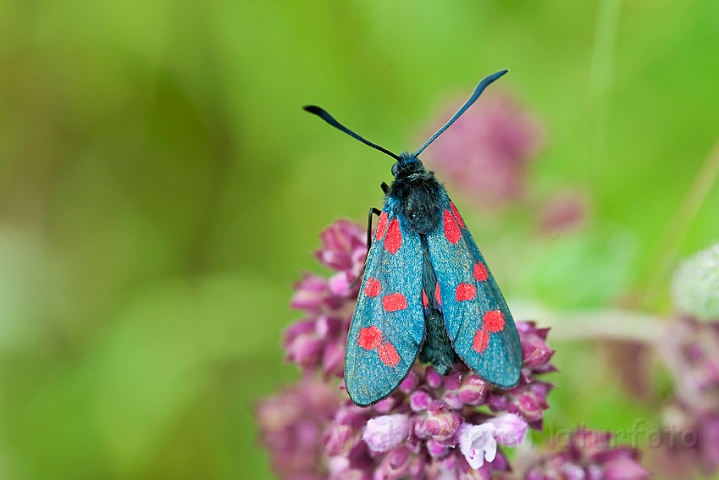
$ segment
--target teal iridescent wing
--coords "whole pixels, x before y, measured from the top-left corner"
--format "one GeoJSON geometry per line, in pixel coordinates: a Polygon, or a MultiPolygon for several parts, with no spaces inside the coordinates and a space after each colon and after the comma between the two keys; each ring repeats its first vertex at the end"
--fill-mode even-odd
{"type": "Polygon", "coordinates": [[[370,405],[386,397],[404,380],[416,358],[424,339],[425,331],[423,309],[421,301],[423,255],[419,235],[408,227],[404,218],[394,213],[395,203],[390,198],[381,213],[366,264],[365,271],[357,305],[351,323],[347,341],[344,372],[347,391],[354,403],[360,406],[370,405]]]}
{"type": "Polygon", "coordinates": [[[513,319],[505,301],[478,248],[457,209],[443,190],[441,199],[442,219],[438,226],[427,235],[430,259],[437,277],[446,330],[456,353],[473,371],[488,382],[504,388],[511,388],[517,384],[520,377],[522,358],[521,344],[513,319]]]}

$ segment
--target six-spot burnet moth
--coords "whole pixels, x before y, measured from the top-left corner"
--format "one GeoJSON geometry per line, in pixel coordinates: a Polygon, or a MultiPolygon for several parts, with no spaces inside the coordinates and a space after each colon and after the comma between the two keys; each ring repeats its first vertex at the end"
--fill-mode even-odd
{"type": "Polygon", "coordinates": [[[344,374],[347,391],[353,402],[360,406],[370,405],[388,396],[406,377],[416,359],[430,364],[442,375],[449,373],[458,357],[480,377],[501,388],[511,388],[519,382],[522,359],[520,340],[509,309],[497,285],[461,216],[432,171],[426,170],[417,156],[472,105],[487,86],[507,72],[503,70],[484,78],[467,101],[451,119],[414,153],[396,154],[363,138],[342,125],[320,107],[307,105],[304,109],[360,141],[394,158],[396,162],[392,167],[393,181],[391,185],[381,184],[385,194],[384,209],[370,209],[368,232],[369,250],[358,300],[351,323],[346,346],[344,374]],[[372,236],[371,223],[373,213],[380,216],[372,236]]]}

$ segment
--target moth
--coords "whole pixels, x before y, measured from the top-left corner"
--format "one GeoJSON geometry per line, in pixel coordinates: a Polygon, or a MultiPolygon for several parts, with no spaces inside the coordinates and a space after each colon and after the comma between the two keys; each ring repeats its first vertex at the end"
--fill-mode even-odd
{"type": "Polygon", "coordinates": [[[471,96],[452,118],[415,152],[396,154],[363,138],[341,124],[319,106],[304,106],[305,110],[318,116],[334,127],[395,159],[391,172],[394,178],[390,186],[382,183],[385,199],[383,210],[370,209],[368,231],[369,250],[357,303],[350,325],[345,354],[344,375],[347,392],[357,406],[368,406],[386,397],[405,379],[416,360],[430,364],[442,375],[449,374],[458,358],[485,381],[508,390],[519,382],[522,359],[521,343],[512,316],[497,284],[458,210],[432,172],[425,169],[419,158],[420,153],[458,119],[479,97],[486,87],[508,71],[504,70],[488,76],[479,83],[471,96]],[[379,215],[375,231],[371,230],[373,215],[379,215]]]}

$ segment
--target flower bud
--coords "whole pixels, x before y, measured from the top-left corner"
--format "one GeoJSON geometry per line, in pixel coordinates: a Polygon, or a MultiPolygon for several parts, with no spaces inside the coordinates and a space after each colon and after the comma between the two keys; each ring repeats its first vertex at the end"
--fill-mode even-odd
{"type": "Polygon", "coordinates": [[[499,444],[512,447],[518,445],[524,438],[528,426],[527,422],[517,415],[515,414],[507,413],[488,421],[497,428],[494,436],[499,444]]]}
{"type": "Polygon", "coordinates": [[[677,269],[674,274],[671,286],[671,294],[674,305],[680,311],[692,315],[700,320],[719,320],[719,244],[715,244],[683,261],[677,269]]]}
{"type": "Polygon", "coordinates": [[[385,452],[404,443],[409,436],[410,428],[409,419],[407,415],[399,414],[393,414],[372,418],[368,421],[362,437],[369,447],[371,451],[378,453],[385,452]]]}

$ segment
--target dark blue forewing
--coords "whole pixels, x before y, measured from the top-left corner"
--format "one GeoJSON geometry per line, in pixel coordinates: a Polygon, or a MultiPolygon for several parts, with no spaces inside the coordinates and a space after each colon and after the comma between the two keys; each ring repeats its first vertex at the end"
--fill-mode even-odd
{"type": "Polygon", "coordinates": [[[514,387],[519,381],[522,359],[522,352],[519,337],[510,312],[498,287],[463,220],[446,194],[443,190],[440,200],[443,215],[437,227],[427,235],[430,259],[438,280],[446,329],[455,351],[468,366],[486,381],[504,388],[514,387]]]}
{"type": "Polygon", "coordinates": [[[345,384],[350,397],[355,404],[362,406],[370,405],[386,397],[403,381],[415,360],[424,339],[425,329],[421,299],[423,258],[419,234],[408,227],[403,216],[395,214],[395,202],[390,197],[382,211],[369,253],[357,305],[350,326],[345,357],[345,384]]]}

